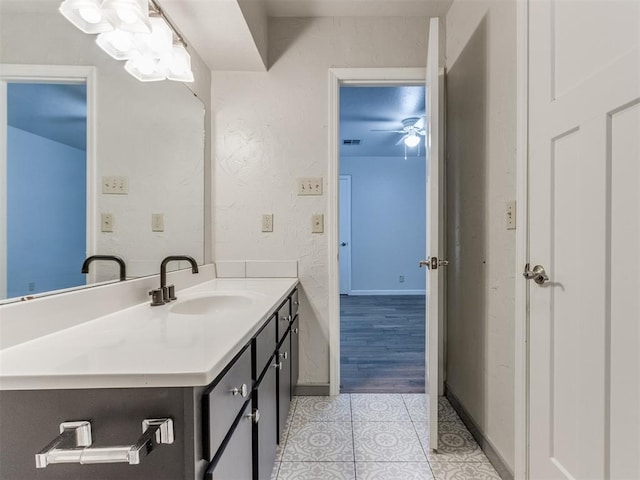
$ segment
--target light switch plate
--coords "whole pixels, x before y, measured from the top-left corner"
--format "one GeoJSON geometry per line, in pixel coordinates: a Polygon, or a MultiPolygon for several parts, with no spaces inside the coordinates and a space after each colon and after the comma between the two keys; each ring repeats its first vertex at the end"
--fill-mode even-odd
{"type": "Polygon", "coordinates": [[[155,232],[163,232],[164,230],[164,217],[162,213],[154,213],[156,214],[152,214],[152,231],[155,232]]]}
{"type": "Polygon", "coordinates": [[[322,185],[323,181],[322,177],[308,177],[304,178],[298,178],[298,195],[322,195],[323,193],[322,185]]]}
{"type": "Polygon", "coordinates": [[[315,214],[313,215],[312,216],[312,233],[323,233],[324,231],[324,215],[322,214],[315,214]]]}
{"type": "Polygon", "coordinates": [[[102,176],[102,194],[113,194],[124,195],[128,194],[129,188],[129,184],[128,177],[124,176],[102,176]]]}
{"type": "Polygon", "coordinates": [[[113,232],[114,224],[114,218],[113,214],[109,213],[102,213],[101,216],[101,232],[113,232]]]}

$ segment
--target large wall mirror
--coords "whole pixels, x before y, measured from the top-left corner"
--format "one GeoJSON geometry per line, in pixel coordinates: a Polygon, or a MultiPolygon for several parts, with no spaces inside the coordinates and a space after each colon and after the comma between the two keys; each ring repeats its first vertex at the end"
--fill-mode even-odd
{"type": "Polygon", "coordinates": [[[57,11],[60,1],[0,0],[0,136],[2,140],[0,156],[0,303],[31,296],[120,279],[116,263],[94,262],[87,276],[80,271],[86,255],[118,255],[126,261],[128,278],[157,274],[162,257],[183,253],[194,257],[201,265],[204,260],[204,189],[205,107],[185,84],[167,81],[142,83],[129,75],[122,66],[97,47],[94,37],[81,33],[57,11]]]}

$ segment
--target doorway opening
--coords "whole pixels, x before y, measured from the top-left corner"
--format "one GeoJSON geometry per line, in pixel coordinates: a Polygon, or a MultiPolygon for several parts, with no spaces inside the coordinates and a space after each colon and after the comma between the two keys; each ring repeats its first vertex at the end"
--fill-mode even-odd
{"type": "Polygon", "coordinates": [[[425,85],[390,85],[345,85],[340,87],[339,205],[340,375],[340,391],[345,393],[425,393],[425,276],[417,261],[424,255],[426,239],[426,210],[425,115],[425,85]]]}

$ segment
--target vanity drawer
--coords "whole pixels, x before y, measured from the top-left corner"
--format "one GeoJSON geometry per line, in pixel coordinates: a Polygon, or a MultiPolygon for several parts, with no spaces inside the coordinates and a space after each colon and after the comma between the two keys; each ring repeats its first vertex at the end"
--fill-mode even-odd
{"type": "Polygon", "coordinates": [[[267,365],[271,362],[271,358],[276,348],[276,315],[273,315],[255,338],[254,342],[255,354],[255,366],[254,379],[257,380],[264,370],[267,365]]]}
{"type": "Polygon", "coordinates": [[[291,314],[290,303],[289,299],[277,310],[278,324],[277,332],[278,344],[283,339],[287,332],[292,318],[291,314]]]}
{"type": "Polygon", "coordinates": [[[204,393],[203,398],[203,434],[204,438],[203,455],[209,461],[215,454],[232,425],[241,408],[250,396],[252,390],[251,349],[247,345],[227,370],[218,377],[204,393]]]}
{"type": "Polygon", "coordinates": [[[299,301],[299,294],[298,289],[295,289],[292,294],[291,297],[291,313],[292,319],[294,319],[298,313],[299,301]]]}

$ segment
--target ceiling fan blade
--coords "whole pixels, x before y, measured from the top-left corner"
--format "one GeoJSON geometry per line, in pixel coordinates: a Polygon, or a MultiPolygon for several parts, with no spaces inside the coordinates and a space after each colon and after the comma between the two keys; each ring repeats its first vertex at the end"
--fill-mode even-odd
{"type": "Polygon", "coordinates": [[[415,122],[414,127],[415,127],[420,130],[424,130],[425,126],[425,117],[421,117],[415,122]]]}

